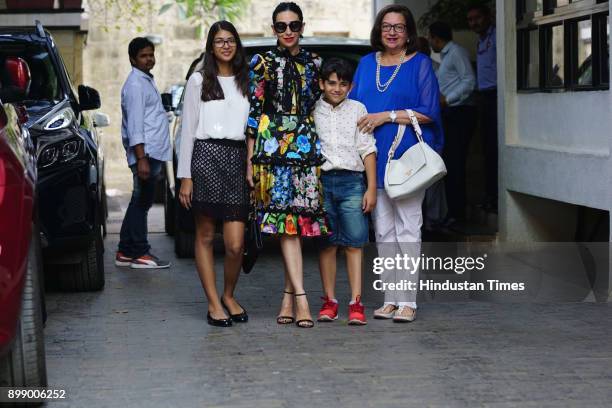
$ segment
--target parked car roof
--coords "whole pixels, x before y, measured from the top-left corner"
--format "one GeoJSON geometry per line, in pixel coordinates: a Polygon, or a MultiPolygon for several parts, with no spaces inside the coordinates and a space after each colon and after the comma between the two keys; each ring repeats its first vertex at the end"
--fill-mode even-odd
{"type": "MultiPolygon", "coordinates": [[[[0,28],[0,40],[5,39],[18,39],[28,41],[43,41],[46,39],[41,36],[39,31],[34,27],[30,26],[26,27],[18,27],[4,26],[0,28]]],[[[51,35],[47,30],[43,30],[45,36],[50,37],[51,35]]]]}

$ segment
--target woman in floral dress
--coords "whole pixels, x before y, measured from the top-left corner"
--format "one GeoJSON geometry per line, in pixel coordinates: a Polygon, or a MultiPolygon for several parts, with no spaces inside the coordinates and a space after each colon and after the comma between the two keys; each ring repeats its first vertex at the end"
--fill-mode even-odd
{"type": "Polygon", "coordinates": [[[262,55],[255,55],[251,62],[251,105],[247,128],[248,141],[247,180],[253,188],[259,223],[262,233],[279,235],[285,268],[285,285],[283,299],[277,324],[289,324],[295,321],[298,327],[308,328],[314,326],[304,290],[301,245],[300,237],[316,237],[329,233],[323,210],[321,185],[319,179],[319,167],[322,163],[322,157],[312,115],[315,103],[320,95],[318,83],[320,58],[299,47],[299,40],[304,28],[302,11],[294,2],[279,3],[273,14],[273,28],[278,40],[277,47],[262,55]]]}

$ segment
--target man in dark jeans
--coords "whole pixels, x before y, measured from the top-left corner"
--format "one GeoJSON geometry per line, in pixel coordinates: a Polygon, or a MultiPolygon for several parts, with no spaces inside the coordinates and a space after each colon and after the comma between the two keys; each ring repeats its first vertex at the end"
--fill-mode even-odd
{"type": "Polygon", "coordinates": [[[440,87],[441,97],[442,116],[445,134],[445,144],[443,154],[448,173],[445,180],[448,214],[447,225],[451,225],[457,221],[465,220],[466,196],[466,161],[470,140],[475,128],[476,120],[476,109],[472,102],[471,97],[475,87],[476,80],[468,53],[464,48],[453,42],[453,35],[451,27],[447,24],[442,22],[435,22],[429,26],[429,40],[433,50],[441,55],[441,62],[437,74],[440,87]]]}
{"type": "Polygon", "coordinates": [[[121,227],[119,243],[115,261],[116,266],[129,266],[136,269],[168,268],[171,263],[161,260],[150,253],[150,246],[147,239],[147,220],[148,212],[153,203],[155,192],[155,178],[160,173],[163,162],[171,160],[171,152],[168,121],[160,96],[150,71],[155,66],[154,46],[147,38],[137,37],[130,42],[128,49],[132,69],[122,89],[121,95],[122,117],[122,139],[126,152],[128,163],[133,174],[133,193],[121,227]]]}
{"type": "Polygon", "coordinates": [[[479,35],[477,50],[477,82],[480,126],[483,142],[485,181],[485,187],[486,193],[482,208],[491,212],[497,212],[498,192],[498,145],[497,122],[497,76],[496,53],[496,28],[493,24],[491,11],[486,5],[469,7],[467,18],[470,29],[479,35]]]}

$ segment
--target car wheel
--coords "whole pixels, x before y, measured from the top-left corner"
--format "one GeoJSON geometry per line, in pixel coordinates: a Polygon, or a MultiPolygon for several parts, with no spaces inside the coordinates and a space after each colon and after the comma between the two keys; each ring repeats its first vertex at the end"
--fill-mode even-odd
{"type": "MultiPolygon", "coordinates": [[[[195,234],[192,232],[183,230],[180,223],[179,216],[180,212],[178,208],[175,207],[174,215],[175,229],[174,233],[175,245],[175,253],[178,258],[189,258],[194,257],[194,252],[195,234]]],[[[174,206],[178,205],[175,201],[174,206]]]]}
{"type": "Polygon", "coordinates": [[[0,361],[0,387],[47,387],[46,357],[44,341],[41,287],[40,260],[41,256],[38,232],[34,229],[33,235],[28,256],[27,272],[20,321],[17,326],[16,335],[12,348],[0,361]]]}
{"type": "Polygon", "coordinates": [[[174,198],[171,193],[167,182],[165,180],[163,184],[164,190],[164,214],[165,230],[168,235],[173,236],[175,232],[175,205],[174,198]]]}
{"type": "Polygon", "coordinates": [[[89,244],[87,248],[81,255],[81,261],[75,264],[62,265],[62,270],[57,273],[59,290],[78,291],[97,291],[103,289],[105,282],[104,261],[103,257],[104,247],[102,226],[98,223],[96,230],[96,237],[89,244]]]}

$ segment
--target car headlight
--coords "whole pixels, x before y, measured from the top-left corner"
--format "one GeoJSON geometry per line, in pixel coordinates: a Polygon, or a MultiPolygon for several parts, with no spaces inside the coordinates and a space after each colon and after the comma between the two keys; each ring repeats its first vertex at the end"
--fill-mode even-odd
{"type": "Polygon", "coordinates": [[[63,141],[54,143],[44,147],[38,158],[38,167],[41,168],[49,167],[55,163],[61,163],[69,161],[77,157],[81,149],[81,139],[68,139],[63,141]]]}
{"type": "Polygon", "coordinates": [[[62,129],[66,128],[74,121],[75,117],[74,113],[71,108],[66,108],[55,115],[50,119],[43,124],[43,129],[48,131],[62,129]]]}
{"type": "Polygon", "coordinates": [[[59,150],[53,146],[45,148],[42,152],[39,157],[38,162],[39,167],[46,167],[56,162],[59,154],[59,150]]]}

